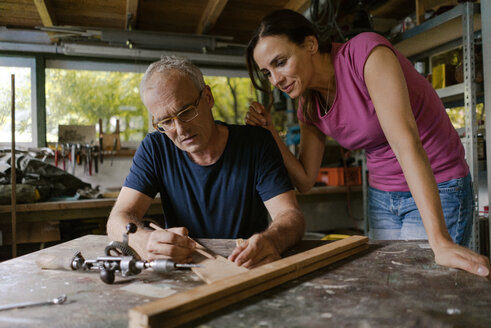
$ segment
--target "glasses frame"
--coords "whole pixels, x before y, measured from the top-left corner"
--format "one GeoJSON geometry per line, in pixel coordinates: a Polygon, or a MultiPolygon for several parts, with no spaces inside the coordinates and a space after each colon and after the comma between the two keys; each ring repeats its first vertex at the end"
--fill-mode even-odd
{"type": "Polygon", "coordinates": [[[178,120],[185,123],[189,122],[193,120],[198,116],[199,116],[199,113],[197,109],[201,100],[204,88],[199,92],[199,94],[195,102],[192,104],[183,109],[173,116],[169,117],[157,122],[154,122],[154,118],[152,115],[152,124],[154,128],[158,131],[162,133],[165,133],[171,131],[175,129],[175,120],[178,120]],[[184,120],[179,117],[182,113],[187,111],[192,109],[196,112],[195,116],[188,120],[184,120]],[[172,126],[171,128],[166,130],[162,130],[158,125],[164,121],[170,121],[172,122],[172,126]]]}

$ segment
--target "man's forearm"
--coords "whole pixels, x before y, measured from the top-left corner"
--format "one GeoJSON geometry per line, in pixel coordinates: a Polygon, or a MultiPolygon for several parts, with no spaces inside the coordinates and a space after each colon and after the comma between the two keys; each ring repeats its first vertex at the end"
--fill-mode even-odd
{"type": "Polygon", "coordinates": [[[301,240],[305,230],[305,220],[299,209],[288,209],[277,214],[270,225],[262,234],[273,243],[280,254],[301,240]]]}
{"type": "Polygon", "coordinates": [[[128,223],[134,223],[137,227],[137,231],[129,236],[129,244],[141,257],[145,258],[147,254],[147,250],[146,247],[148,239],[148,232],[144,227],[142,220],[135,215],[131,213],[123,211],[115,211],[113,210],[110,215],[108,219],[107,228],[107,233],[110,239],[117,241],[122,241],[122,237],[125,232],[126,234],[126,227],[128,223]]]}

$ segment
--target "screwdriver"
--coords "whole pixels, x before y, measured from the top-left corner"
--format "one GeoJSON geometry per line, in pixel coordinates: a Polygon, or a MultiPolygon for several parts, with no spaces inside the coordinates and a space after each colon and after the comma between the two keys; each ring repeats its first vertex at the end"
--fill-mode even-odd
{"type": "Polygon", "coordinates": [[[27,302],[0,306],[0,311],[5,310],[7,310],[17,308],[22,308],[35,306],[44,305],[60,304],[64,303],[67,299],[67,295],[61,295],[59,297],[45,301],[31,302],[27,302]]]}

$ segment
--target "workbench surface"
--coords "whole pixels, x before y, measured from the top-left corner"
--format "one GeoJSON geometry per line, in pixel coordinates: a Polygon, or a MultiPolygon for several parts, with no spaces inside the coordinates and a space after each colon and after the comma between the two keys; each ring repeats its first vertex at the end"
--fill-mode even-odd
{"type": "MultiPolygon", "coordinates": [[[[269,290],[190,323],[188,327],[303,327],[491,327],[491,281],[458,270],[445,268],[435,264],[426,241],[399,242],[371,242],[369,250],[269,290]]],[[[98,273],[48,270],[39,270],[34,262],[41,252],[71,256],[79,249],[87,260],[103,255],[103,250],[108,241],[107,236],[88,235],[63,244],[0,263],[0,305],[29,301],[46,300],[65,294],[69,297],[67,303],[60,305],[48,305],[28,308],[0,311],[0,327],[128,327],[128,309],[153,300],[198,286],[203,283],[190,271],[179,271],[159,275],[149,272],[126,278],[117,277],[114,285],[106,285],[99,278],[98,273]]],[[[233,240],[214,240],[198,239],[202,244],[219,254],[226,256],[234,246],[233,240]]],[[[310,247],[320,245],[318,241],[304,241],[292,251],[300,251],[310,247]]]]}

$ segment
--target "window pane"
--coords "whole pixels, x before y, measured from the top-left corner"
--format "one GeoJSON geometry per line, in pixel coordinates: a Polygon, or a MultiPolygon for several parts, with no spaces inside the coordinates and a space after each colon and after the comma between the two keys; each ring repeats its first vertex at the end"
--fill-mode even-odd
{"type": "Polygon", "coordinates": [[[249,78],[232,77],[215,77],[205,76],[205,83],[210,86],[214,97],[215,104],[213,110],[214,119],[235,124],[244,124],[244,118],[252,101],[256,100],[256,95],[249,78]]]}
{"type": "Polygon", "coordinates": [[[0,66],[0,99],[3,99],[0,103],[0,143],[11,143],[11,75],[15,73],[15,137],[16,143],[21,142],[32,142],[31,94],[31,67],[10,67],[0,66]]]}
{"type": "Polygon", "coordinates": [[[142,77],[141,73],[107,72],[59,69],[46,69],[46,100],[47,142],[54,142],[58,141],[58,125],[98,125],[100,117],[103,121],[103,133],[113,133],[116,128],[116,119],[119,119],[121,141],[141,141],[147,133],[148,128],[146,123],[148,119],[147,111],[140,99],[139,90],[139,84],[142,77]]]}

